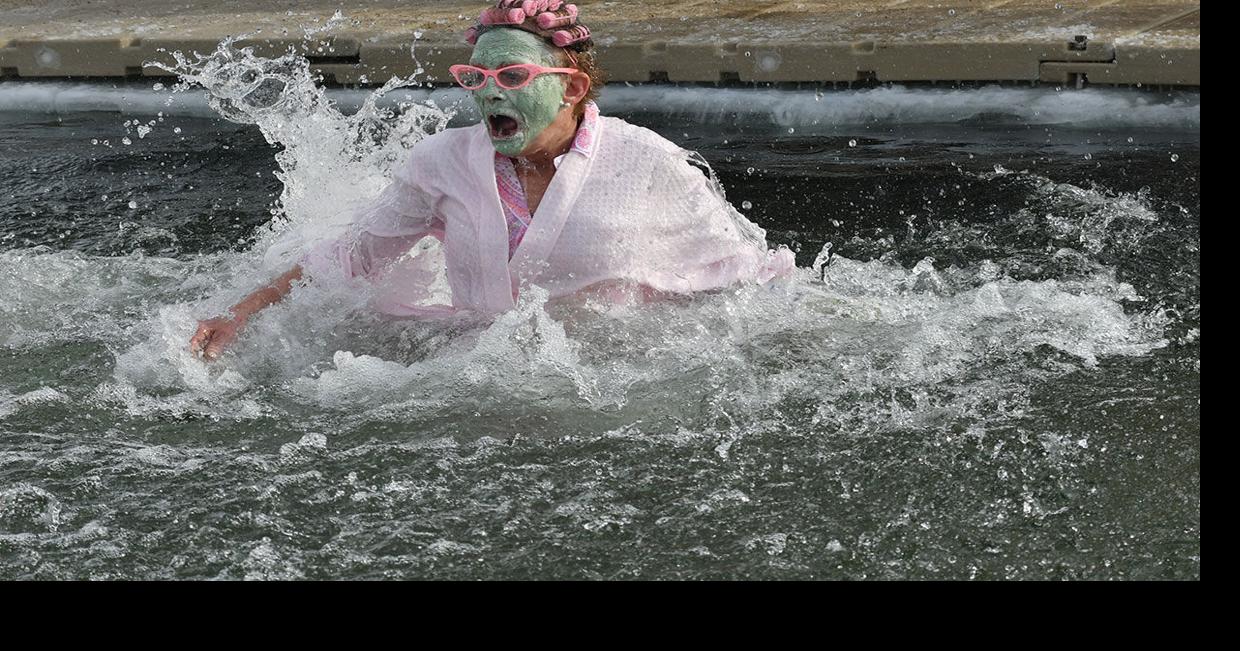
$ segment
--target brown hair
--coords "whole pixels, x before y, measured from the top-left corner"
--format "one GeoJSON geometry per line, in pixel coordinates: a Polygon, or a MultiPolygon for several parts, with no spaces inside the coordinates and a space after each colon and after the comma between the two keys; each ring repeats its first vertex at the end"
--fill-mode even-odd
{"type": "Polygon", "coordinates": [[[478,36],[492,29],[509,28],[529,32],[541,38],[556,51],[557,65],[561,67],[573,67],[586,74],[590,80],[590,88],[583,100],[574,107],[574,117],[580,119],[584,114],[586,102],[597,100],[607,79],[606,73],[598,63],[593,39],[588,39],[562,48],[554,46],[551,35],[557,30],[542,30],[532,17],[520,25],[500,25],[478,26],[477,31],[478,36]]]}

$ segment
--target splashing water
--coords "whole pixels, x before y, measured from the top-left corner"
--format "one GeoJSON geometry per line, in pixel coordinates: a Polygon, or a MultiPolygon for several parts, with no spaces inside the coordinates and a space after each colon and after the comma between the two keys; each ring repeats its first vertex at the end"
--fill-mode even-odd
{"type": "MultiPolygon", "coordinates": [[[[307,59],[293,51],[273,60],[255,55],[251,48],[235,48],[235,38],[228,38],[210,55],[173,53],[174,65],[154,64],[180,76],[182,81],[173,90],[183,92],[197,86],[206,90],[209,104],[220,116],[240,124],[255,124],[269,143],[281,147],[275,158],[280,170],[275,173],[284,186],[269,235],[258,243],[258,248],[274,247],[267,264],[271,268],[287,267],[312,240],[337,235],[358,207],[377,194],[391,177],[391,171],[409,149],[427,135],[443,130],[453,115],[430,104],[399,102],[395,108],[378,108],[375,102],[392,90],[418,82],[395,76],[366,97],[358,111],[346,116],[326,97],[325,89],[314,82],[307,59]],[[281,234],[288,239],[272,247],[281,234]]],[[[338,15],[321,28],[307,33],[307,38],[321,34],[342,21],[338,15]]]]}
{"type": "MultiPolygon", "coordinates": [[[[329,288],[306,288],[256,321],[231,358],[217,367],[203,366],[183,350],[194,321],[188,304],[166,306],[149,326],[161,334],[119,355],[116,384],[98,389],[99,400],[124,403],[131,413],[187,409],[239,418],[256,417],[274,406],[254,397],[254,389],[276,378],[290,383],[291,397],[322,408],[360,409],[364,421],[374,409],[385,418],[431,418],[446,411],[496,410],[496,416],[515,420],[553,405],[575,421],[599,419],[599,427],[618,427],[649,408],[704,425],[738,420],[726,403],[746,405],[742,412],[767,413],[792,395],[821,402],[816,419],[831,411],[829,394],[862,398],[920,387],[921,392],[976,376],[1004,356],[1020,356],[1046,345],[1092,366],[1102,356],[1142,354],[1163,345],[1157,313],[1126,315],[1120,303],[1141,297],[1100,268],[1090,277],[1072,281],[1019,281],[997,275],[988,261],[976,269],[936,270],[929,257],[910,270],[878,262],[860,263],[836,257],[828,275],[829,243],[810,272],[765,288],[745,288],[638,310],[605,309],[589,305],[553,309],[535,287],[525,293],[518,309],[486,326],[442,326],[386,322],[365,314],[365,289],[343,296],[329,288]],[[774,371],[773,383],[755,383],[750,375],[774,371]],[[709,379],[694,390],[683,383],[703,376],[709,379]],[[150,398],[172,388],[177,397],[150,398]]],[[[394,78],[369,96],[355,115],[341,115],[311,77],[308,61],[294,54],[264,59],[225,40],[211,55],[190,58],[174,52],[179,93],[200,86],[217,112],[233,122],[255,125],[273,146],[283,191],[267,231],[247,253],[220,259],[233,295],[253,284],[254,253],[265,252],[267,272],[278,272],[309,243],[338,234],[356,209],[382,188],[392,168],[424,136],[444,127],[452,115],[419,103],[377,110],[376,99],[413,79],[394,78]]],[[[1097,253],[1108,241],[1112,221],[1152,221],[1141,196],[1116,198],[1039,180],[1049,232],[1078,238],[1085,254],[1097,253]]],[[[1022,369],[1002,361],[1005,374],[991,381],[1021,383],[1022,369]]],[[[1023,210],[1012,221],[1029,219],[1023,210]]]]}

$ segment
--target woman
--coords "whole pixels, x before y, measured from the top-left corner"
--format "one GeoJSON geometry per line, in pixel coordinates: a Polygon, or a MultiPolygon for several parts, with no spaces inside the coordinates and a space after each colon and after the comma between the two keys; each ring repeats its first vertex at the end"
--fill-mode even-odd
{"type": "Polygon", "coordinates": [[[419,142],[378,199],[360,216],[347,236],[316,248],[295,267],[232,307],[230,316],[201,321],[190,348],[209,359],[217,358],[255,313],[283,298],[303,275],[339,274],[370,279],[382,288],[376,306],[389,314],[415,316],[468,310],[490,315],[513,308],[523,284],[543,286],[552,298],[588,292],[616,301],[720,288],[740,281],[763,282],[794,267],[790,250],[767,251],[763,231],[734,210],[684,150],[651,131],[599,114],[594,101],[602,84],[589,29],[579,22],[576,6],[557,0],[503,0],[485,11],[465,39],[475,46],[469,65],[452,66],[453,78],[472,93],[484,120],[477,126],[444,130],[419,142]],[[411,246],[428,235],[443,242],[452,306],[429,306],[416,303],[426,293],[415,271],[403,270],[411,246]]]}

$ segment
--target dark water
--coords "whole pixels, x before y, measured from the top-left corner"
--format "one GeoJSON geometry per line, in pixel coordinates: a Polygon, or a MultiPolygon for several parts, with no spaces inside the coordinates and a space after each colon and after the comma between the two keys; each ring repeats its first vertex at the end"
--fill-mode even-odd
{"type": "Polygon", "coordinates": [[[0,284],[0,578],[862,578],[1195,579],[1200,577],[1200,138],[1198,129],[1054,126],[988,119],[803,129],[631,111],[623,115],[705,155],[735,203],[808,268],[828,241],[835,257],[819,281],[810,270],[778,292],[740,290],[622,315],[545,311],[533,304],[488,329],[466,332],[352,316],[319,325],[309,308],[282,305],[220,369],[199,371],[175,357],[208,296],[256,282],[252,246],[281,204],[275,153],[258,129],[214,120],[168,116],[142,139],[113,113],[0,113],[0,284]]]}

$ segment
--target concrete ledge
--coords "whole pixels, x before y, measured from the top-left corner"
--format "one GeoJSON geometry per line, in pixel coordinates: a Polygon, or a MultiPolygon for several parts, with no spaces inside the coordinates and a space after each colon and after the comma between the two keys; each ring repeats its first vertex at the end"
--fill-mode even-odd
{"type": "MultiPolygon", "coordinates": [[[[600,59],[613,82],[742,83],[970,82],[1013,81],[1036,83],[1200,86],[1200,0],[1080,0],[1052,5],[1046,0],[1007,0],[940,2],[888,0],[884,2],[808,0],[802,2],[695,0],[648,5],[579,1],[598,36],[600,59]]],[[[435,84],[448,82],[447,66],[469,59],[470,48],[459,37],[484,3],[455,0],[375,0],[355,3],[359,17],[349,21],[350,2],[344,2],[340,27],[301,38],[305,25],[321,24],[335,9],[314,14],[317,5],[338,6],[310,0],[294,3],[264,0],[242,3],[249,13],[226,14],[228,2],[203,3],[200,16],[166,16],[154,0],[131,0],[133,16],[112,18],[91,3],[66,3],[77,7],[77,22],[70,26],[51,9],[14,10],[15,2],[0,0],[0,15],[21,20],[0,20],[0,76],[10,79],[161,77],[168,74],[147,62],[170,61],[169,51],[210,53],[226,35],[261,30],[238,44],[272,57],[293,49],[305,55],[328,84],[379,85],[394,75],[407,76],[422,68],[421,78],[435,84]]]]}
{"type": "Polygon", "coordinates": [[[1123,47],[1112,61],[1091,63],[1077,62],[1042,62],[1040,70],[1040,81],[1063,84],[1079,82],[1094,84],[1200,86],[1200,49],[1123,47]]]}

